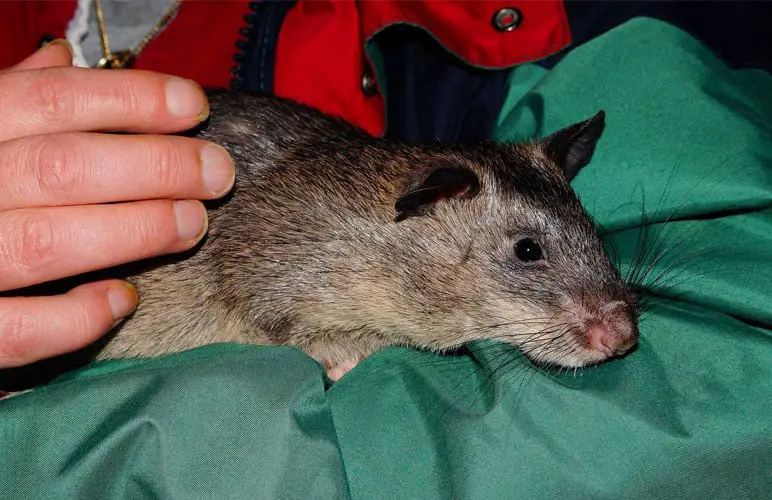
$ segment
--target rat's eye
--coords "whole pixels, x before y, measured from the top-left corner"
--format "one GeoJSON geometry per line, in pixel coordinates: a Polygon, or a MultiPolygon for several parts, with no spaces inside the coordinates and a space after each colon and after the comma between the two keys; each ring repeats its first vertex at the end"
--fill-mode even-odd
{"type": "Polygon", "coordinates": [[[540,260],[543,258],[543,253],[539,244],[531,238],[525,238],[518,240],[515,246],[516,257],[523,262],[532,262],[540,260]]]}

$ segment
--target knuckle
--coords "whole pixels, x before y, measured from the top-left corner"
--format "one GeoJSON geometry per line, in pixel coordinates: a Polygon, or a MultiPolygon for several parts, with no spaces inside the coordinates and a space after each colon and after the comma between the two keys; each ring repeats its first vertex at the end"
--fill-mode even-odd
{"type": "Polygon", "coordinates": [[[5,228],[4,234],[19,235],[7,242],[8,246],[0,254],[10,265],[11,271],[27,274],[44,270],[51,266],[57,259],[56,248],[56,241],[53,222],[49,216],[37,213],[27,212],[20,215],[9,223],[9,227],[5,228]]]}
{"type": "Polygon", "coordinates": [[[28,216],[22,221],[21,244],[19,253],[20,261],[29,268],[34,269],[45,267],[47,263],[53,260],[54,250],[55,245],[53,227],[53,223],[48,216],[39,215],[37,216],[28,216]]]}
{"type": "Polygon", "coordinates": [[[121,90],[120,99],[123,104],[125,113],[128,115],[133,116],[141,114],[147,107],[148,100],[146,95],[142,91],[140,87],[135,83],[133,79],[127,79],[121,90]]]}
{"type": "Polygon", "coordinates": [[[97,312],[94,307],[94,303],[99,301],[94,297],[87,297],[91,300],[87,302],[83,299],[77,303],[73,304],[64,318],[66,326],[66,331],[71,332],[70,336],[75,344],[79,345],[85,343],[85,340],[98,328],[100,321],[97,312]]]}
{"type": "Polygon", "coordinates": [[[170,231],[164,231],[162,227],[163,223],[164,217],[159,214],[160,210],[154,211],[149,210],[148,213],[139,214],[130,220],[128,224],[129,229],[127,233],[133,235],[133,240],[136,242],[137,250],[144,254],[149,254],[155,252],[163,245],[164,235],[170,234],[170,231]]]}
{"type": "Polygon", "coordinates": [[[158,255],[164,253],[179,242],[179,237],[176,225],[173,203],[165,199],[146,203],[141,211],[126,219],[126,226],[123,232],[130,242],[132,254],[146,257],[158,255]]]}
{"type": "Polygon", "coordinates": [[[51,197],[60,202],[65,203],[72,199],[79,187],[79,180],[78,161],[74,154],[57,141],[43,139],[34,141],[30,144],[27,163],[32,167],[32,180],[40,193],[51,197]]]}
{"type": "Polygon", "coordinates": [[[116,239],[113,243],[115,249],[115,253],[123,258],[132,255],[140,254],[144,255],[152,253],[159,245],[164,233],[162,225],[165,214],[155,208],[156,203],[150,202],[141,202],[130,206],[126,206],[119,217],[115,219],[115,229],[116,239]]]}
{"type": "Polygon", "coordinates": [[[159,141],[159,143],[152,148],[150,162],[155,167],[151,169],[154,175],[153,184],[157,186],[163,186],[165,191],[174,192],[181,188],[183,183],[182,165],[184,156],[179,146],[175,144],[175,141],[159,141]]]}
{"type": "Polygon", "coordinates": [[[5,359],[23,359],[31,353],[35,347],[35,332],[36,326],[32,317],[21,312],[10,310],[0,314],[0,360],[5,359]]]}
{"type": "Polygon", "coordinates": [[[31,109],[36,110],[41,120],[50,125],[61,125],[70,122],[74,117],[76,109],[76,93],[67,75],[59,68],[50,68],[49,70],[38,74],[30,81],[31,102],[31,109]]]}
{"type": "Polygon", "coordinates": [[[116,111],[120,110],[120,114],[127,117],[137,117],[147,115],[148,99],[146,94],[143,94],[141,87],[138,86],[134,78],[127,77],[120,86],[113,86],[102,89],[102,97],[105,102],[109,102],[109,106],[116,111]]]}

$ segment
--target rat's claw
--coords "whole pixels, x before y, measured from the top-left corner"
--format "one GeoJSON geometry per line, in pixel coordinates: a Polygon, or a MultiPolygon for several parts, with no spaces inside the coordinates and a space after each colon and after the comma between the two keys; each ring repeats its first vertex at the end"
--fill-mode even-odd
{"type": "Polygon", "coordinates": [[[334,381],[338,380],[349,371],[354,368],[357,364],[357,362],[352,360],[347,360],[327,370],[327,374],[330,379],[334,381]]]}
{"type": "Polygon", "coordinates": [[[6,399],[26,393],[31,391],[33,389],[28,389],[26,390],[14,392],[8,392],[0,390],[0,400],[6,399]]]}

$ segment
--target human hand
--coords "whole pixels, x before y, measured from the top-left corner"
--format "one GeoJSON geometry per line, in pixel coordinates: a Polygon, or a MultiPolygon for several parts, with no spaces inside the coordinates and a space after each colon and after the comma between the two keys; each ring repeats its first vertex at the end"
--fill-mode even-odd
{"type": "MultiPolygon", "coordinates": [[[[138,70],[97,70],[72,67],[72,54],[66,42],[54,41],[14,67],[0,71],[0,196],[0,293],[163,254],[179,252],[193,247],[203,236],[207,227],[206,209],[199,200],[219,198],[231,189],[235,175],[232,162],[224,149],[198,139],[160,135],[190,129],[208,116],[208,105],[201,88],[184,79],[138,70]],[[129,135],[99,133],[108,131],[137,133],[129,135]]],[[[108,280],[81,285],[62,295],[42,297],[0,297],[0,369],[23,365],[85,347],[110,330],[137,307],[137,293],[127,282],[108,280]]]]}

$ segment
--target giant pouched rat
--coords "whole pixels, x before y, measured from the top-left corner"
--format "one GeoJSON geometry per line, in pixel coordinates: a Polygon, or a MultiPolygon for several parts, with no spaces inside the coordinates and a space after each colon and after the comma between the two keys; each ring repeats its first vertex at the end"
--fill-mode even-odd
{"type": "Polygon", "coordinates": [[[98,359],[162,355],[220,341],[295,346],[310,354],[336,379],[363,358],[384,347],[398,345],[440,351],[480,339],[495,339],[512,344],[533,360],[565,367],[577,367],[604,361],[633,347],[638,337],[636,302],[604,251],[603,242],[568,182],[589,162],[604,128],[604,112],[536,142],[416,145],[372,137],[350,125],[292,101],[229,91],[210,92],[210,120],[196,135],[223,145],[232,154],[237,172],[234,190],[226,200],[211,204],[208,236],[193,252],[176,258],[150,260],[126,277],[139,288],[140,307],[112,333],[96,355],[98,359]]]}

